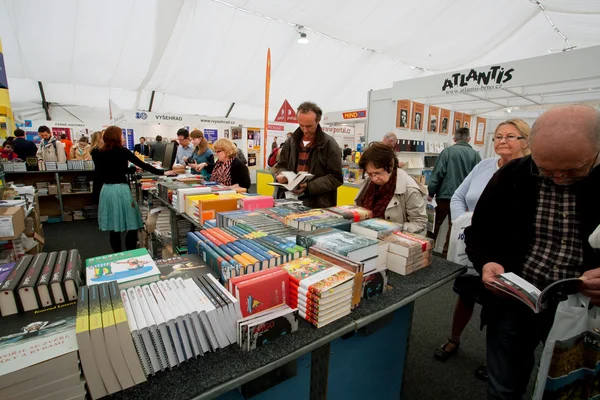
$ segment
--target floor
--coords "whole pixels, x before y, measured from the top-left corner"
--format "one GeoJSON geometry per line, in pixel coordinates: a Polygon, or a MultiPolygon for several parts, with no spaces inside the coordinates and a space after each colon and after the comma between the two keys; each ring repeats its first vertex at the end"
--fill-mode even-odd
{"type": "MultiPolygon", "coordinates": [[[[473,319],[464,333],[460,350],[454,357],[444,363],[439,362],[433,358],[434,349],[444,342],[450,330],[451,317],[456,297],[452,290],[452,283],[448,284],[416,301],[407,363],[405,373],[405,399],[432,400],[442,399],[465,400],[486,398],[486,384],[474,377],[474,371],[485,360],[485,335],[478,330],[480,308],[476,309],[473,319]]],[[[96,220],[85,220],[72,222],[52,224],[44,224],[46,239],[45,251],[56,251],[74,248],[78,248],[83,259],[111,253],[107,233],[99,232],[96,220]]],[[[540,347],[537,354],[539,360],[540,347]]],[[[373,398],[377,398],[375,392],[373,398]]]]}

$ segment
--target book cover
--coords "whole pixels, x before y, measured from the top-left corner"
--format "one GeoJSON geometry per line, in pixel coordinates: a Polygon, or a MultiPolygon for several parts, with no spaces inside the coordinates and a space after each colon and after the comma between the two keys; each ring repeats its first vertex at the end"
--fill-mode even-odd
{"type": "Polygon", "coordinates": [[[116,281],[122,289],[137,285],[143,285],[158,280],[160,276],[160,271],[148,252],[144,247],[139,249],[91,258],[86,260],[86,277],[88,286],[99,284],[105,282],[116,281]]]}
{"type": "Polygon", "coordinates": [[[41,273],[38,279],[36,287],[41,304],[42,307],[46,307],[52,305],[52,299],[50,287],[50,282],[51,276],[58,254],[57,252],[50,252],[47,257],[41,273]]]}
{"type": "Polygon", "coordinates": [[[297,234],[297,244],[304,247],[309,248],[314,245],[318,245],[323,248],[350,258],[357,261],[361,261],[377,256],[377,240],[368,238],[348,232],[346,232],[335,229],[326,228],[326,229],[297,234]]]}
{"type": "Polygon", "coordinates": [[[386,270],[380,271],[376,270],[364,276],[362,288],[362,297],[365,299],[369,299],[377,296],[381,294],[385,291],[385,287],[387,283],[387,274],[386,270]]]}
{"type": "Polygon", "coordinates": [[[287,307],[287,309],[279,314],[275,314],[270,320],[262,322],[256,325],[249,325],[248,329],[249,333],[249,349],[253,350],[275,340],[276,338],[293,333],[298,329],[298,310],[287,307]]]}
{"type": "Polygon", "coordinates": [[[372,211],[368,210],[368,209],[353,205],[347,205],[341,206],[331,207],[326,210],[341,215],[346,219],[356,222],[363,220],[369,219],[373,217],[372,211]]]}
{"type": "Polygon", "coordinates": [[[35,290],[35,286],[46,260],[47,253],[41,253],[36,255],[24,275],[18,288],[18,290],[20,301],[24,311],[28,311],[38,309],[41,303],[37,291],[35,290]]]}
{"type": "Polygon", "coordinates": [[[17,313],[21,309],[21,305],[19,301],[18,294],[16,290],[23,276],[27,270],[34,257],[31,255],[24,255],[10,272],[0,287],[0,311],[3,317],[17,313]]]}
{"type": "Polygon", "coordinates": [[[2,360],[2,368],[0,368],[0,376],[41,363],[77,350],[76,329],[77,302],[70,302],[64,304],[52,306],[2,318],[0,326],[0,360],[2,360]]]}
{"type": "Polygon", "coordinates": [[[351,232],[357,234],[375,239],[378,239],[391,233],[398,231],[402,228],[402,224],[395,223],[384,219],[378,218],[370,219],[353,223],[351,227],[351,232]]]}
{"type": "Polygon", "coordinates": [[[192,254],[188,254],[156,261],[156,264],[160,272],[160,279],[164,280],[181,277],[183,279],[193,278],[197,276],[203,276],[213,271],[200,256],[192,254]]]}
{"type": "Polygon", "coordinates": [[[13,269],[16,264],[14,261],[13,263],[11,263],[0,266],[0,287],[4,281],[13,269]]]}
{"type": "Polygon", "coordinates": [[[238,283],[235,286],[235,296],[240,303],[240,307],[243,317],[286,303],[289,281],[289,276],[286,271],[277,270],[270,274],[253,277],[253,274],[247,275],[248,279],[238,283]]]}
{"type": "Polygon", "coordinates": [[[50,281],[50,285],[53,297],[54,303],[59,304],[66,302],[66,294],[64,290],[63,281],[64,272],[68,255],[68,251],[59,251],[50,281]]]}
{"type": "Polygon", "coordinates": [[[65,289],[66,293],[66,297],[70,300],[77,300],[77,295],[78,287],[82,285],[81,276],[81,261],[78,249],[73,249],[69,251],[63,277],[63,285],[65,289]]]}
{"type": "Polygon", "coordinates": [[[290,276],[290,281],[298,286],[300,286],[301,281],[318,273],[334,267],[336,266],[329,262],[314,256],[310,255],[309,256],[294,260],[282,265],[281,268],[285,270],[290,276]]]}

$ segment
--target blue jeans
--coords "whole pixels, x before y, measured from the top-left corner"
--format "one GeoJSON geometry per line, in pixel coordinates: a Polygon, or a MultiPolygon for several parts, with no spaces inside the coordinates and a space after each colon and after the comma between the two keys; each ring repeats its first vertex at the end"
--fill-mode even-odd
{"type": "Polygon", "coordinates": [[[488,399],[499,400],[505,400],[522,399],[526,392],[530,377],[535,361],[534,353],[537,346],[546,340],[553,323],[556,307],[550,307],[537,315],[525,305],[517,301],[497,299],[485,305],[482,318],[487,325],[486,343],[487,349],[488,399]]]}

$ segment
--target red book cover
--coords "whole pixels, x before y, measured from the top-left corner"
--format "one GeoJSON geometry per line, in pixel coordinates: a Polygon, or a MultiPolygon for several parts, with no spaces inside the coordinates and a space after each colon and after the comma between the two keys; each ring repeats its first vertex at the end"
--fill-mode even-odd
{"type": "Polygon", "coordinates": [[[210,233],[209,230],[202,230],[201,233],[210,241],[217,246],[219,246],[223,245],[223,242],[210,233]]]}
{"type": "Polygon", "coordinates": [[[222,237],[224,239],[222,240],[227,240],[227,242],[232,242],[237,240],[237,238],[233,236],[219,228],[214,228],[210,229],[212,233],[218,237],[222,237]]]}
{"type": "Polygon", "coordinates": [[[226,244],[227,243],[234,241],[230,238],[222,234],[223,233],[219,230],[215,228],[210,228],[212,229],[208,229],[208,230],[210,234],[211,235],[221,241],[221,242],[226,244]]]}
{"type": "Polygon", "coordinates": [[[278,271],[271,274],[261,276],[239,283],[235,285],[236,297],[239,301],[243,318],[282,304],[287,304],[289,288],[289,275],[284,271],[278,271]]]}
{"type": "Polygon", "coordinates": [[[235,286],[237,283],[245,281],[252,278],[273,273],[274,272],[282,269],[279,267],[275,267],[273,268],[267,269],[244,275],[232,278],[228,280],[228,288],[231,294],[235,295],[235,286]]]}

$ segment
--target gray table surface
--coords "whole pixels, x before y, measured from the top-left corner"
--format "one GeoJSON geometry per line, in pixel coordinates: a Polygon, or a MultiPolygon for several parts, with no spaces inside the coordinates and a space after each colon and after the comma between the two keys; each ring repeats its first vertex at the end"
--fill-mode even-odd
{"type": "Polygon", "coordinates": [[[317,329],[301,318],[298,331],[290,335],[281,337],[265,346],[250,352],[244,352],[234,345],[185,362],[171,370],[160,372],[150,377],[147,382],[108,397],[106,399],[135,399],[166,398],[170,400],[189,399],[211,399],[293,360],[347,333],[360,328],[412,302],[421,296],[452,280],[464,271],[464,267],[434,256],[432,265],[407,276],[403,276],[390,272],[388,282],[393,289],[373,299],[361,301],[360,306],[349,315],[322,328],[317,329]]]}

